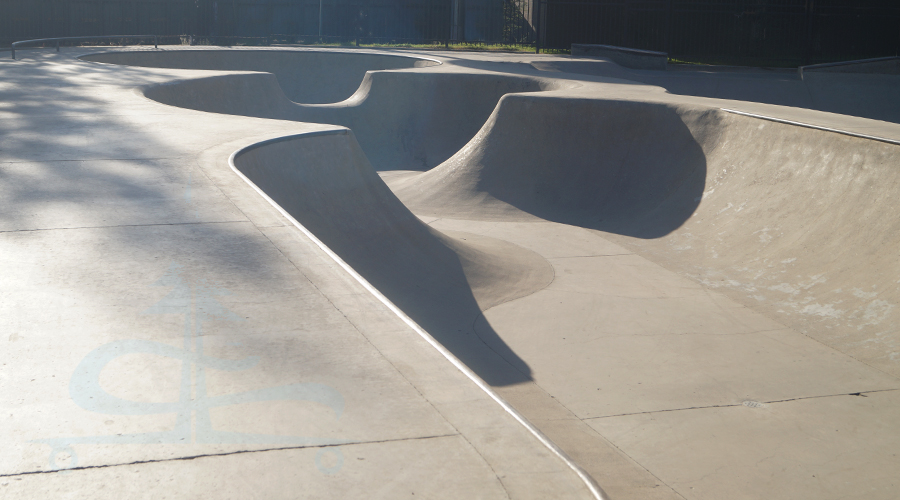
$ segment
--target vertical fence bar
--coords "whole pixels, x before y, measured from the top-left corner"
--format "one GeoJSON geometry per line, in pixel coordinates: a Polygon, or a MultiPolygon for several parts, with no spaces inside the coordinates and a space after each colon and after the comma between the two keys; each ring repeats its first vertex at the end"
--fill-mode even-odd
{"type": "Polygon", "coordinates": [[[664,44],[665,50],[667,54],[671,55],[672,47],[672,37],[673,15],[673,0],[668,0],[667,5],[665,25],[665,40],[664,44]]]}
{"type": "Polygon", "coordinates": [[[802,59],[802,65],[809,65],[811,60],[812,52],[813,25],[814,19],[814,0],[806,0],[805,4],[806,18],[804,49],[802,59]]]}

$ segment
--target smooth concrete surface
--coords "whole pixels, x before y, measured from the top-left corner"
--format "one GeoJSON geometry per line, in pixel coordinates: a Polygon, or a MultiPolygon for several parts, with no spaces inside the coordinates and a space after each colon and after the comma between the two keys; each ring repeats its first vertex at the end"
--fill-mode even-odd
{"type": "Polygon", "coordinates": [[[59,55],[47,52],[0,65],[0,114],[3,186],[2,259],[0,387],[3,420],[0,483],[3,498],[192,498],[261,496],[267,498],[506,498],[594,497],[583,480],[532,433],[298,231],[229,167],[232,152],[268,137],[309,132],[347,132],[339,127],[206,114],[155,104],[133,89],[173,77],[134,69],[79,61],[72,50],[59,55]]]}
{"type": "Polygon", "coordinates": [[[786,72],[727,68],[632,71],[607,61],[543,55],[397,51],[428,61],[404,69],[384,68],[374,51],[354,50],[356,92],[340,102],[309,104],[284,89],[282,61],[343,59],[348,51],[197,49],[168,51],[80,49],[55,53],[31,51],[20,61],[0,63],[0,108],[5,272],[0,301],[10,348],[3,353],[2,401],[9,415],[0,484],[15,499],[54,495],[198,497],[221,491],[277,497],[591,498],[577,468],[585,469],[613,499],[897,498],[900,375],[896,193],[900,133],[890,75],[817,74],[818,84],[786,72]],[[402,319],[406,314],[478,376],[472,379],[402,319]],[[515,411],[509,412],[478,385],[485,380],[515,411]],[[558,446],[577,466],[553,454],[558,446]]]}

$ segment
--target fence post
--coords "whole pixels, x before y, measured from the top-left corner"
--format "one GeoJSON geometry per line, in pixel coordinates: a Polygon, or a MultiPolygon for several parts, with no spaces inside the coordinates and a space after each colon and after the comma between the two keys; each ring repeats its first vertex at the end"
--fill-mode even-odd
{"type": "Polygon", "coordinates": [[[533,15],[533,25],[535,32],[535,46],[536,54],[540,54],[541,32],[541,24],[543,20],[543,16],[541,16],[541,12],[542,8],[543,0],[536,0],[536,8],[533,15]]]}
{"type": "Polygon", "coordinates": [[[158,36],[156,35],[154,35],[154,48],[158,48],[158,36]]]}

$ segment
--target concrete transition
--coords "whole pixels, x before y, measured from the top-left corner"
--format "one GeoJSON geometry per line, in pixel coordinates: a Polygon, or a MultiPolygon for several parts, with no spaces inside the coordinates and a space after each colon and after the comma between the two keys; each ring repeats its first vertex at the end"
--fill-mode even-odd
{"type": "Polygon", "coordinates": [[[626,68],[654,70],[666,70],[668,58],[667,53],[614,46],[595,44],[571,44],[571,56],[578,56],[597,57],[607,59],[626,68]]]}
{"type": "Polygon", "coordinates": [[[0,61],[0,188],[4,192],[0,243],[6,264],[0,292],[0,384],[5,448],[0,454],[0,489],[4,498],[261,496],[274,498],[599,498],[630,499],[897,498],[900,473],[900,222],[895,194],[900,187],[900,76],[888,72],[778,71],[708,67],[631,70],[612,55],[596,60],[554,55],[352,50],[258,49],[109,50],[82,48],[60,52],[25,51],[20,61],[0,61]]]}
{"type": "Polygon", "coordinates": [[[886,57],[880,58],[811,65],[798,67],[798,72],[802,80],[805,73],[817,71],[818,72],[852,73],[875,74],[885,74],[896,75],[900,74],[900,57],[886,57]]]}

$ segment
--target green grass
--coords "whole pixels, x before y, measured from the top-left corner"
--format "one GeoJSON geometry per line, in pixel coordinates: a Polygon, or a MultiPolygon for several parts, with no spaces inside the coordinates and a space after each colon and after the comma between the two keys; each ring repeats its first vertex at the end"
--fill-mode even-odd
{"type": "Polygon", "coordinates": [[[682,59],[669,57],[668,62],[672,64],[698,65],[721,66],[737,66],[761,68],[796,68],[797,64],[789,61],[758,58],[737,58],[733,59],[713,58],[690,58],[682,59]]]}

